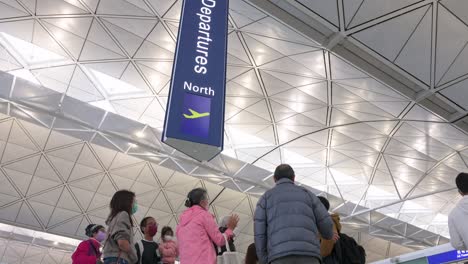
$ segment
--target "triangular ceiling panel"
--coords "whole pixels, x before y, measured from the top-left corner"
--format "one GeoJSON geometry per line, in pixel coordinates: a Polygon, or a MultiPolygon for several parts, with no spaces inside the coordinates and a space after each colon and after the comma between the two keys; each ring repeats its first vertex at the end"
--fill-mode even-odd
{"type": "Polygon", "coordinates": [[[146,163],[144,167],[141,171],[137,179],[137,181],[143,183],[154,186],[159,186],[159,184],[156,179],[156,178],[153,174],[149,165],[147,164],[146,163]]]}
{"type": "Polygon", "coordinates": [[[164,59],[173,59],[173,55],[172,51],[170,51],[152,42],[148,41],[144,41],[140,48],[138,50],[134,57],[137,58],[164,59]]]}
{"type": "Polygon", "coordinates": [[[59,19],[45,19],[44,22],[45,26],[49,29],[53,36],[76,58],[80,56],[84,43],[92,21],[92,18],[61,18],[59,19]],[[80,27],[75,26],[79,23],[80,27]]]}
{"type": "Polygon", "coordinates": [[[182,8],[182,2],[184,1],[179,0],[175,0],[174,3],[167,11],[163,16],[164,18],[175,19],[177,20],[180,19],[180,16],[182,8]]]}
{"type": "MultiPolygon", "coordinates": [[[[166,29],[162,23],[158,23],[153,29],[146,39],[150,42],[159,46],[163,48],[169,52],[169,54],[173,54],[175,50],[176,46],[175,40],[173,38],[166,29]]],[[[172,58],[167,58],[170,59],[174,59],[172,58]]]]}
{"type": "Polygon", "coordinates": [[[357,39],[384,57],[393,62],[397,57],[414,32],[420,24],[426,14],[431,15],[430,10],[430,6],[423,6],[423,7],[402,15],[396,19],[392,19],[376,25],[354,34],[353,37],[357,39]],[[393,38],[391,42],[384,40],[389,37],[393,38]]]}
{"type": "Polygon", "coordinates": [[[349,1],[344,1],[345,16],[347,27],[353,27],[360,24],[367,22],[379,17],[390,13],[415,3],[419,2],[421,0],[399,0],[391,1],[381,0],[367,1],[355,0],[351,1],[347,0],[349,1]]]}
{"type": "Polygon", "coordinates": [[[320,48],[312,46],[293,43],[294,42],[288,42],[283,40],[279,40],[274,38],[270,38],[258,35],[252,34],[248,34],[249,37],[253,38],[267,46],[284,55],[289,56],[298,54],[302,54],[314,51],[319,50],[320,48]]]}
{"type": "Polygon", "coordinates": [[[240,40],[237,32],[233,32],[228,35],[228,64],[245,65],[250,65],[250,60],[245,50],[245,49],[240,40]]]}
{"type": "Polygon", "coordinates": [[[10,182],[3,173],[0,173],[0,193],[7,196],[4,197],[5,199],[2,198],[1,203],[0,201],[0,206],[7,203],[11,202],[16,199],[19,198],[20,198],[20,194],[18,194],[10,182]]]}
{"type": "Polygon", "coordinates": [[[51,36],[37,21],[31,20],[23,20],[21,21],[0,23],[0,31],[27,42],[23,43],[16,43],[16,45],[21,45],[23,54],[29,54],[29,57],[24,58],[28,64],[34,64],[43,62],[44,56],[52,56],[56,59],[66,60],[68,56],[65,52],[51,36]],[[48,54],[38,54],[43,52],[48,52],[48,54]]]}
{"type": "Polygon", "coordinates": [[[105,98],[96,86],[83,71],[80,67],[77,67],[71,80],[70,85],[67,91],[67,95],[75,98],[82,101],[87,102],[99,101],[105,98]]]}
{"type": "Polygon", "coordinates": [[[337,27],[338,27],[339,22],[338,15],[338,8],[337,1],[320,0],[316,1],[298,0],[297,2],[301,3],[305,7],[310,10],[314,12],[323,18],[328,22],[337,27]]]}
{"type": "MultiPolygon", "coordinates": [[[[63,187],[59,188],[56,188],[40,194],[31,197],[27,199],[31,202],[32,201],[51,206],[51,207],[55,207],[55,206],[61,195],[63,190],[63,187]]],[[[41,210],[38,210],[38,214],[39,212],[41,210]]],[[[48,221],[44,222],[47,223],[47,222],[48,221]]]]}
{"type": "Polygon", "coordinates": [[[90,149],[88,144],[84,144],[83,148],[77,161],[78,163],[98,170],[103,170],[102,166],[101,165],[97,159],[94,153],[90,149]]]}
{"type": "Polygon", "coordinates": [[[451,81],[468,73],[468,49],[466,45],[465,46],[463,50],[462,50],[453,63],[447,71],[444,76],[441,80],[441,83],[445,83],[451,81]]]}
{"type": "Polygon", "coordinates": [[[138,19],[124,18],[114,18],[110,17],[104,19],[106,25],[107,24],[111,23],[115,26],[119,27],[129,33],[131,33],[138,37],[142,39],[146,38],[151,31],[155,26],[157,22],[158,21],[153,19],[149,20],[138,19]]]}
{"type": "Polygon", "coordinates": [[[36,15],[66,15],[85,14],[87,13],[86,9],[76,0],[37,0],[36,15]]]}
{"type": "Polygon", "coordinates": [[[69,85],[72,76],[75,69],[75,65],[71,65],[67,66],[59,67],[54,67],[42,69],[32,70],[31,71],[39,82],[45,87],[49,88],[60,93],[64,93],[67,89],[69,85]]]}
{"type": "Polygon", "coordinates": [[[18,223],[33,227],[37,228],[41,228],[41,226],[40,224],[26,203],[23,203],[23,204],[19,212],[17,220],[18,223]]]}
{"type": "Polygon", "coordinates": [[[112,59],[123,58],[124,56],[121,50],[104,29],[96,19],[94,19],[91,26],[88,36],[81,53],[80,60],[112,59]]]}
{"type": "Polygon", "coordinates": [[[75,212],[81,212],[81,210],[77,203],[76,203],[75,199],[69,191],[68,188],[64,188],[64,189],[61,196],[59,200],[58,199],[57,207],[64,208],[68,209],[66,210],[71,210],[75,212]]]}
{"type": "Polygon", "coordinates": [[[420,80],[429,85],[431,76],[430,71],[431,57],[432,19],[432,8],[429,8],[425,15],[403,48],[398,56],[395,60],[396,64],[420,80]]]}
{"type": "Polygon", "coordinates": [[[438,84],[442,83],[443,78],[447,75],[450,70],[453,72],[448,77],[456,75],[458,71],[463,70],[459,68],[453,68],[453,64],[458,60],[462,63],[466,58],[466,54],[459,57],[465,48],[468,41],[468,27],[461,21],[446,9],[443,5],[439,5],[438,12],[437,39],[436,76],[435,80],[437,85],[438,84]]]}
{"type": "Polygon", "coordinates": [[[21,17],[28,16],[29,16],[28,12],[21,7],[15,0],[4,0],[0,1],[0,19],[21,17]]]}
{"type": "Polygon", "coordinates": [[[48,160],[47,160],[45,156],[41,156],[41,158],[38,164],[34,175],[42,178],[60,182],[61,181],[59,176],[50,164],[48,160]]]}
{"type": "Polygon", "coordinates": [[[0,70],[5,72],[15,70],[22,68],[21,64],[2,46],[0,46],[0,70]]]}
{"type": "Polygon", "coordinates": [[[139,48],[143,42],[145,38],[140,37],[127,29],[123,28],[119,25],[115,25],[115,24],[111,22],[103,21],[106,26],[128,53],[132,57],[139,48]]]}
{"type": "Polygon", "coordinates": [[[467,2],[462,0],[443,0],[439,3],[449,10],[455,15],[462,20],[467,24],[468,24],[468,16],[466,12],[464,12],[468,7],[467,2]]]}
{"type": "Polygon", "coordinates": [[[144,16],[155,16],[150,11],[146,5],[143,0],[100,0],[97,12],[99,14],[108,14],[121,15],[144,16]]]}
{"type": "Polygon", "coordinates": [[[97,169],[87,166],[76,163],[68,179],[68,181],[71,181],[79,179],[92,175],[98,174],[103,171],[101,170],[103,169],[97,169]]]}
{"type": "Polygon", "coordinates": [[[32,175],[16,171],[15,170],[5,169],[6,173],[13,182],[13,183],[19,190],[25,196],[27,192],[32,178],[32,175]]]}
{"type": "Polygon", "coordinates": [[[39,160],[41,156],[37,155],[32,157],[16,161],[7,165],[5,165],[5,168],[13,170],[32,175],[36,170],[39,160]]]}
{"type": "Polygon", "coordinates": [[[16,219],[22,204],[23,203],[16,203],[7,207],[1,208],[0,209],[0,219],[12,222],[14,222],[16,219]]]}
{"type": "MultiPolygon", "coordinates": [[[[55,209],[48,223],[47,227],[50,228],[60,223],[78,216],[80,213],[60,208],[55,208],[55,209]]],[[[67,226],[66,232],[70,232],[73,236],[76,230],[76,229],[81,221],[81,219],[74,219],[73,225],[67,226]],[[70,231],[72,227],[76,227],[71,233],[70,231]]]]}
{"type": "MultiPolygon", "coordinates": [[[[307,77],[319,78],[323,78],[320,73],[315,72],[319,69],[317,69],[309,69],[314,67],[311,65],[307,65],[307,67],[302,64],[301,63],[303,59],[305,64],[309,58],[302,58],[301,61],[296,60],[289,57],[286,57],[273,61],[264,65],[262,65],[262,69],[284,72],[295,74],[303,75],[307,77]]],[[[325,69],[323,68],[320,69],[322,71],[325,69]]],[[[319,67],[324,67],[322,65],[319,67]]],[[[296,59],[299,59],[297,56],[296,59]]]]}
{"type": "Polygon", "coordinates": [[[290,84],[287,83],[264,71],[261,71],[262,80],[266,88],[268,95],[271,96],[287,91],[293,88],[290,84]]]}
{"type": "Polygon", "coordinates": [[[36,177],[33,177],[29,188],[27,194],[28,195],[33,195],[40,192],[44,191],[57,186],[61,185],[62,183],[57,181],[53,181],[39,177],[35,176],[36,177]]]}
{"type": "Polygon", "coordinates": [[[281,58],[285,56],[284,55],[275,50],[259,41],[253,38],[248,35],[245,35],[244,38],[246,42],[254,60],[257,66],[260,66],[270,62],[281,58]]]}
{"type": "Polygon", "coordinates": [[[90,204],[91,200],[93,199],[94,193],[94,192],[89,191],[79,188],[74,187],[70,187],[73,193],[77,199],[82,208],[87,209],[90,204]]]}
{"type": "Polygon", "coordinates": [[[164,16],[166,13],[176,1],[174,0],[168,1],[150,0],[148,1],[155,10],[159,16],[164,16]]]}
{"type": "Polygon", "coordinates": [[[109,206],[109,202],[111,198],[111,197],[106,196],[98,193],[96,193],[93,197],[92,201],[90,203],[88,208],[87,209],[88,212],[96,209],[109,206]]]}
{"type": "Polygon", "coordinates": [[[8,143],[16,144],[17,145],[33,150],[37,149],[37,148],[26,133],[22,128],[18,122],[13,122],[13,123],[8,141],[8,143]]]}
{"type": "Polygon", "coordinates": [[[233,79],[227,83],[227,94],[232,96],[239,95],[237,96],[256,95],[263,95],[262,89],[259,83],[258,79],[254,70],[250,70],[239,76],[233,79]]]}
{"type": "Polygon", "coordinates": [[[234,21],[235,25],[239,28],[241,28],[256,21],[261,19],[262,18],[266,17],[266,14],[265,14],[253,6],[243,1],[232,1],[229,3],[230,11],[230,15],[234,21]]]}

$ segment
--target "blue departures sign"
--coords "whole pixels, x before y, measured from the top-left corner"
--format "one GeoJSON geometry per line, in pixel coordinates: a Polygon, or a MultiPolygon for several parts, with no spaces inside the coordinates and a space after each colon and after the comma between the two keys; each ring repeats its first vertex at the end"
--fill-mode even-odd
{"type": "Polygon", "coordinates": [[[456,261],[468,260],[468,251],[457,250],[453,250],[453,251],[446,252],[439,254],[427,257],[428,263],[429,264],[437,264],[448,263],[452,263],[456,261]]]}
{"type": "Polygon", "coordinates": [[[210,160],[222,151],[224,134],[224,115],[227,48],[228,0],[184,0],[183,4],[175,58],[172,75],[170,91],[166,114],[163,136],[163,142],[190,156],[199,161],[210,160]]]}

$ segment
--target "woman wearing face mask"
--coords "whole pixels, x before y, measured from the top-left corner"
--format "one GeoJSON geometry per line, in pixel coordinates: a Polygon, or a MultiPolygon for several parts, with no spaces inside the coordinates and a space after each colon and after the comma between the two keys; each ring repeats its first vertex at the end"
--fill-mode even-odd
{"type": "Polygon", "coordinates": [[[72,256],[72,264],[96,264],[100,261],[101,255],[100,249],[101,245],[101,242],[105,240],[106,236],[105,228],[100,225],[90,224],[85,228],[86,235],[89,239],[81,242],[75,251],[72,256]]]}
{"type": "Polygon", "coordinates": [[[133,222],[131,215],[137,212],[138,206],[133,192],[125,190],[120,190],[114,194],[110,203],[110,207],[111,211],[106,223],[108,226],[108,232],[109,234],[104,246],[103,252],[105,264],[135,264],[138,260],[133,241],[133,231],[132,233],[133,222]]]}
{"type": "Polygon", "coordinates": [[[161,236],[161,240],[162,242],[159,248],[162,258],[162,263],[165,264],[174,264],[179,254],[178,249],[177,243],[174,240],[173,233],[173,229],[172,231],[171,227],[166,226],[162,228],[161,236]]]}
{"type": "MultiPolygon", "coordinates": [[[[218,246],[225,246],[225,238],[218,228],[213,215],[208,212],[209,206],[207,191],[201,188],[197,188],[189,192],[185,205],[189,208],[184,211],[180,217],[178,226],[176,231],[177,239],[179,243],[180,262],[184,264],[215,264],[217,260],[215,250],[212,243],[214,243],[218,246]]],[[[232,237],[233,231],[237,226],[239,219],[238,215],[234,215],[229,218],[225,234],[229,240],[232,237]]]]}

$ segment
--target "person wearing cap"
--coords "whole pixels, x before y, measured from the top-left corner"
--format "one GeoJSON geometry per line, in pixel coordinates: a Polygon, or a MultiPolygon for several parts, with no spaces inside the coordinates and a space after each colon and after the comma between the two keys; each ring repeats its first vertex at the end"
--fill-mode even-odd
{"type": "Polygon", "coordinates": [[[86,227],[85,232],[86,236],[90,238],[89,239],[82,241],[78,246],[75,251],[72,255],[72,264],[95,264],[100,262],[102,254],[100,250],[101,244],[106,238],[106,233],[105,228],[101,225],[91,224],[86,227]]]}

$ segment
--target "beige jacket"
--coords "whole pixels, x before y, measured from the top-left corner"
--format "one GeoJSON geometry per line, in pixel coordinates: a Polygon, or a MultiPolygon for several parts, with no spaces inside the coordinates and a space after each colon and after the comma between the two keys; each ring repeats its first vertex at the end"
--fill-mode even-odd
{"type": "MultiPolygon", "coordinates": [[[[321,244],[320,251],[322,257],[324,257],[328,256],[332,253],[335,243],[333,240],[327,240],[320,237],[321,244]]],[[[340,233],[342,227],[340,221],[340,216],[337,214],[332,214],[331,217],[333,221],[333,231],[337,233],[340,233]]]]}

